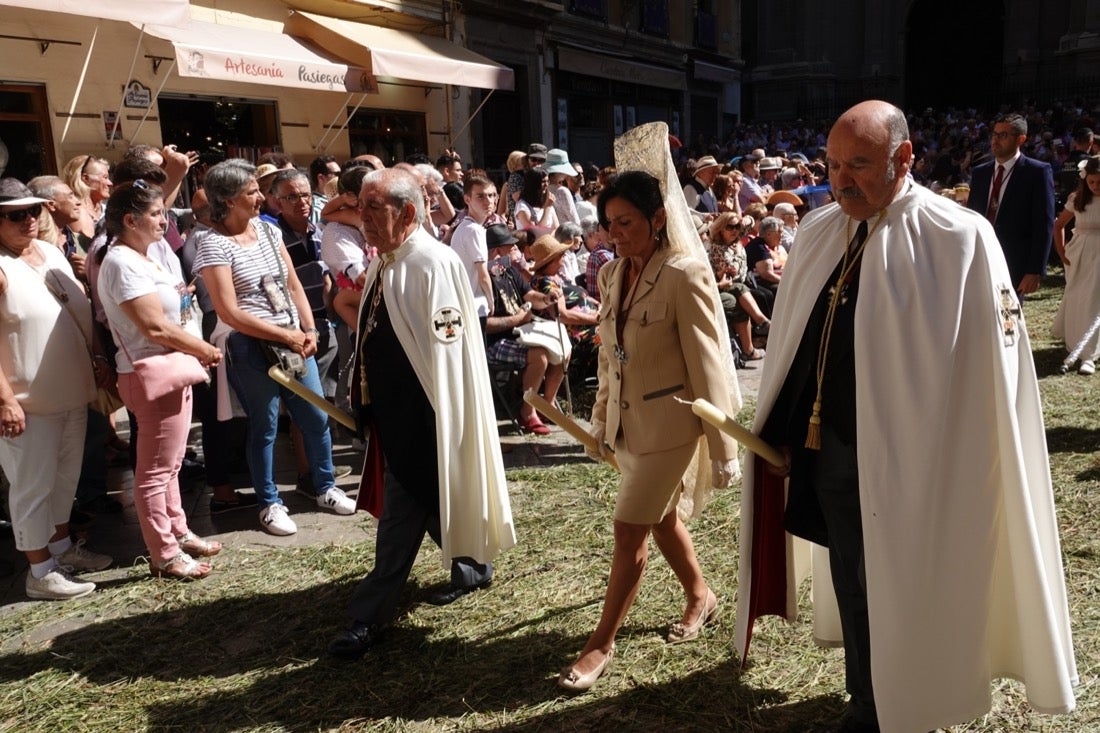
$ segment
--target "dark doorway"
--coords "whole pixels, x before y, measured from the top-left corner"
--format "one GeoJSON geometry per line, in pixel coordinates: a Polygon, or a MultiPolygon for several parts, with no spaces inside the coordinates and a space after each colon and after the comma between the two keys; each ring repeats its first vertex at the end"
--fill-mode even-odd
{"type": "Polygon", "coordinates": [[[516,64],[513,68],[515,82],[514,91],[496,90],[491,93],[486,90],[476,90],[471,99],[471,113],[488,95],[488,100],[471,124],[473,139],[473,159],[471,163],[488,171],[492,179],[502,181],[507,178],[506,161],[509,154],[514,150],[526,151],[526,147],[532,140],[529,113],[530,106],[527,102],[528,79],[527,66],[516,64]]]}
{"type": "Polygon", "coordinates": [[[986,109],[994,108],[1000,101],[1005,15],[1004,0],[917,0],[911,5],[906,30],[905,108],[913,109],[956,107],[986,109]]]}
{"type": "Polygon", "coordinates": [[[6,85],[0,85],[0,174],[26,181],[39,175],[56,173],[57,169],[49,120],[49,108],[44,87],[35,85],[6,85]],[[6,157],[6,171],[3,161],[6,157]]]}
{"type": "Polygon", "coordinates": [[[157,102],[161,124],[163,142],[175,144],[182,150],[193,150],[199,153],[203,161],[212,164],[227,158],[244,158],[253,162],[264,153],[281,151],[276,106],[271,101],[161,94],[157,102]]]}

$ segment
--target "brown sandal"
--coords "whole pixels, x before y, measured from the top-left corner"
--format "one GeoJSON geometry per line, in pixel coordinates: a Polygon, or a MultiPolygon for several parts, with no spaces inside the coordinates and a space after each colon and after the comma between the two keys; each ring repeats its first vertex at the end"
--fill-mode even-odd
{"type": "Polygon", "coordinates": [[[190,531],[187,534],[179,536],[177,539],[181,551],[193,557],[211,557],[216,555],[222,550],[222,543],[215,541],[207,540],[200,538],[190,531]]]}
{"type": "Polygon", "coordinates": [[[150,571],[153,577],[165,577],[183,580],[196,580],[204,578],[212,572],[212,566],[207,563],[198,562],[185,552],[181,552],[171,559],[162,563],[150,564],[150,571]]]}

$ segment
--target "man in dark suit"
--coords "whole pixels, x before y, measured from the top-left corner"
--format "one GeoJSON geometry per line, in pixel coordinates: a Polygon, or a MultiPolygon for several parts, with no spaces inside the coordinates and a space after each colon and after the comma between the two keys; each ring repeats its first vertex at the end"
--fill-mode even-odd
{"type": "Polygon", "coordinates": [[[1019,149],[1027,137],[1027,121],[1017,113],[999,116],[994,124],[991,140],[991,150],[994,160],[974,168],[968,207],[986,215],[993,225],[1008,264],[1013,283],[1021,296],[1037,291],[1051,248],[1055,207],[1054,202],[1053,174],[1049,164],[1024,156],[1019,149]]]}

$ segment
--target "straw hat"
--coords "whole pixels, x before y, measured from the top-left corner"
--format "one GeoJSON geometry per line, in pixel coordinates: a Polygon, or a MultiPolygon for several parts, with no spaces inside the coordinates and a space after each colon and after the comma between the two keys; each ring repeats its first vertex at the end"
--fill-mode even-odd
{"type": "Polygon", "coordinates": [[[802,198],[790,191],[784,190],[780,190],[772,193],[768,198],[767,205],[772,206],[778,203],[788,203],[800,208],[804,204],[802,198]]]}
{"type": "Polygon", "coordinates": [[[527,248],[526,253],[527,258],[534,261],[534,269],[538,270],[561,256],[572,247],[572,243],[560,243],[551,235],[543,235],[527,248]]]}
{"type": "Polygon", "coordinates": [[[716,167],[720,165],[712,155],[707,155],[697,160],[694,170],[697,173],[707,168],[716,167]]]}

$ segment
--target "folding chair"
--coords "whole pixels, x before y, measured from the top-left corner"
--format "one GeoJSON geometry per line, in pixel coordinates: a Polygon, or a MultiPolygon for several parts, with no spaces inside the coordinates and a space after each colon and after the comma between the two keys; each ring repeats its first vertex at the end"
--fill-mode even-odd
{"type": "Polygon", "coordinates": [[[509,420],[517,433],[523,433],[517,418],[519,402],[522,398],[519,386],[522,379],[522,368],[514,364],[490,361],[487,362],[497,416],[501,417],[501,410],[509,420]]]}

